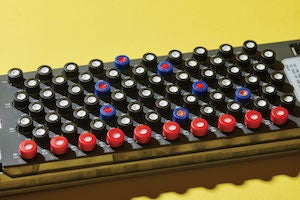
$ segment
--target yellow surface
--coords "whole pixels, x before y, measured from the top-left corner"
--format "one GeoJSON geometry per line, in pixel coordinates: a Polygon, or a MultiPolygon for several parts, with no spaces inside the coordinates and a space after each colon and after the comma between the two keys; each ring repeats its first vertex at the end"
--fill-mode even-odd
{"type": "MultiPolygon", "coordinates": [[[[260,199],[299,199],[299,191],[300,183],[299,178],[292,178],[281,175],[276,177],[272,179],[272,182],[268,182],[259,180],[253,180],[245,182],[242,186],[236,186],[232,184],[221,184],[212,190],[201,187],[189,189],[186,193],[182,195],[174,192],[164,193],[159,196],[158,200],[169,200],[196,199],[214,199],[219,200],[228,199],[232,200],[251,199],[255,200],[260,199]]],[[[147,197],[139,197],[137,198],[133,198],[133,200],[148,200],[152,198],[147,197]]]]}
{"type": "MultiPolygon", "coordinates": [[[[140,0],[132,1],[126,1],[112,0],[108,1],[68,0],[35,0],[6,0],[1,0],[0,13],[0,26],[1,30],[0,45],[0,73],[5,74],[9,68],[17,66],[27,71],[35,70],[40,65],[47,64],[53,67],[62,67],[66,62],[73,61],[79,64],[86,64],[91,58],[100,58],[105,61],[112,61],[117,54],[123,53],[132,58],[138,58],[145,52],[151,51],[159,55],[164,55],[171,49],[175,48],[188,53],[197,45],[203,45],[209,49],[216,48],[222,43],[226,42],[235,46],[240,44],[247,39],[253,39],[259,43],[264,43],[296,39],[300,39],[300,1],[296,0],[292,1],[259,0],[245,1],[219,1],[215,0],[197,1],[144,1],[140,0]]],[[[219,184],[215,189],[193,188],[180,195],[172,193],[161,194],[160,199],[208,199],[212,198],[223,199],[227,198],[232,199],[300,199],[300,176],[293,178],[282,176],[275,176],[272,181],[268,182],[257,180],[250,180],[239,186],[234,186],[230,184],[219,184]]],[[[135,199],[148,199],[140,197],[135,199]]]]}

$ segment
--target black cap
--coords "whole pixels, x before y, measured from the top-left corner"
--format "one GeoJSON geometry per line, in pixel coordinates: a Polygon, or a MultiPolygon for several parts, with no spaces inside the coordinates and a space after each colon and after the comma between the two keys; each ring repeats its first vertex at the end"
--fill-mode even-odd
{"type": "Polygon", "coordinates": [[[147,87],[141,87],[138,92],[139,98],[140,101],[144,104],[148,105],[148,106],[154,103],[153,99],[154,97],[154,92],[151,88],[147,87]]]}
{"type": "Polygon", "coordinates": [[[106,122],[98,117],[93,119],[92,120],[90,123],[90,131],[95,134],[97,138],[104,138],[105,134],[107,130],[106,129],[106,122]]]}
{"type": "Polygon", "coordinates": [[[254,55],[256,53],[257,49],[257,43],[255,41],[251,40],[248,40],[244,42],[243,45],[243,51],[248,54],[250,55],[254,55]]]}
{"type": "Polygon", "coordinates": [[[148,71],[146,67],[145,66],[137,65],[132,68],[132,72],[134,79],[138,82],[145,82],[146,79],[147,81],[147,71],[148,71]]]}
{"type": "Polygon", "coordinates": [[[293,111],[295,107],[295,103],[296,99],[294,95],[292,94],[283,94],[280,98],[280,105],[284,107],[290,111],[291,112],[293,111]]]}
{"type": "Polygon", "coordinates": [[[127,105],[127,99],[126,101],[127,96],[126,93],[120,90],[114,90],[111,94],[111,96],[112,104],[118,108],[123,108],[125,109],[127,105]]]}
{"type": "Polygon", "coordinates": [[[240,67],[236,65],[232,65],[228,66],[226,71],[227,71],[228,76],[233,80],[236,81],[240,80],[242,76],[241,75],[242,72],[241,67],[240,67]]]}
{"type": "Polygon", "coordinates": [[[76,63],[70,62],[68,64],[67,62],[64,66],[64,73],[67,78],[72,79],[76,79],[78,75],[79,71],[78,66],[76,63]]]}
{"type": "Polygon", "coordinates": [[[8,82],[13,85],[22,85],[24,81],[23,73],[21,69],[19,68],[13,68],[9,70],[7,75],[8,77],[8,82]]]}
{"type": "Polygon", "coordinates": [[[172,84],[168,85],[166,87],[166,97],[172,101],[174,101],[178,102],[178,99],[180,102],[181,98],[181,89],[178,85],[172,84]]]}
{"type": "Polygon", "coordinates": [[[221,71],[225,69],[225,60],[222,56],[218,55],[215,55],[211,57],[210,60],[210,64],[213,69],[217,71],[221,71]]]}
{"type": "Polygon", "coordinates": [[[199,61],[202,62],[200,61],[205,61],[207,57],[207,52],[208,52],[206,48],[200,46],[195,48],[194,47],[193,53],[193,57],[199,61]]]}
{"type": "Polygon", "coordinates": [[[226,77],[221,77],[223,78],[219,78],[218,81],[218,85],[221,91],[227,94],[232,91],[233,85],[233,83],[231,79],[226,77]]]}
{"type": "Polygon", "coordinates": [[[131,101],[133,102],[129,102],[129,104],[127,106],[128,114],[133,117],[133,118],[137,120],[141,120],[142,122],[142,118],[141,117],[143,113],[143,107],[142,103],[141,103],[137,101],[131,101]]]}
{"type": "Polygon", "coordinates": [[[284,84],[285,79],[285,75],[281,72],[279,71],[275,71],[271,73],[270,76],[271,82],[278,87],[282,87],[284,84]]]}
{"type": "Polygon", "coordinates": [[[78,84],[75,83],[75,84],[69,86],[68,89],[69,97],[73,102],[80,103],[83,101],[84,95],[84,90],[82,86],[78,84]]]}
{"type": "Polygon", "coordinates": [[[268,70],[267,64],[266,66],[264,63],[258,62],[259,63],[255,63],[253,66],[253,72],[257,75],[263,77],[265,76],[268,70]]]}
{"type": "Polygon", "coordinates": [[[51,111],[49,112],[45,115],[45,119],[47,127],[49,127],[49,129],[55,132],[58,131],[61,126],[61,117],[59,113],[55,111],[51,111]]]}
{"type": "Polygon", "coordinates": [[[99,111],[100,107],[99,100],[98,96],[93,93],[87,93],[89,94],[85,95],[84,100],[84,107],[92,113],[97,116],[99,115],[99,111]]]}
{"type": "Polygon", "coordinates": [[[40,81],[36,78],[29,78],[25,80],[24,83],[25,88],[28,93],[38,93],[40,90],[40,81]]]}
{"type": "Polygon", "coordinates": [[[137,84],[135,80],[130,77],[128,77],[124,78],[121,82],[121,86],[123,91],[129,96],[130,96],[134,97],[136,94],[136,88],[137,84]]]}
{"type": "Polygon", "coordinates": [[[238,53],[237,53],[235,57],[236,59],[237,65],[241,66],[243,68],[247,68],[249,66],[250,62],[250,57],[246,54],[242,52],[238,53]]]}
{"type": "Polygon", "coordinates": [[[157,74],[154,74],[150,75],[148,79],[149,83],[149,86],[154,90],[159,93],[163,91],[164,91],[164,78],[161,76],[157,74]]]}
{"type": "Polygon", "coordinates": [[[233,47],[229,44],[223,44],[221,45],[220,46],[218,52],[222,57],[227,58],[231,58],[233,55],[233,47]]]}
{"type": "Polygon", "coordinates": [[[58,92],[64,94],[62,93],[66,93],[68,86],[67,79],[65,75],[57,75],[52,78],[52,82],[54,90],[58,92]]]}
{"type": "Polygon", "coordinates": [[[79,108],[74,109],[73,114],[73,118],[75,123],[76,123],[83,128],[85,128],[89,125],[90,121],[89,116],[89,111],[85,108],[81,107],[77,107],[79,108]]]}
{"type": "Polygon", "coordinates": [[[92,73],[94,75],[98,75],[102,73],[103,71],[104,65],[102,60],[96,59],[94,59],[90,61],[89,64],[89,69],[90,73],[92,73]]]}
{"type": "Polygon", "coordinates": [[[61,97],[56,100],[56,106],[59,113],[61,114],[65,117],[70,118],[72,115],[72,103],[70,99],[64,96],[61,97]]]}
{"type": "Polygon", "coordinates": [[[277,96],[277,89],[274,85],[270,84],[265,84],[267,85],[262,86],[262,96],[269,100],[271,102],[275,101],[277,96]]]}
{"type": "Polygon", "coordinates": [[[218,107],[219,108],[224,106],[225,98],[225,94],[223,92],[219,91],[212,91],[212,93],[211,91],[209,95],[210,101],[210,103],[216,107],[218,107]]]}
{"type": "Polygon", "coordinates": [[[115,84],[119,84],[121,80],[121,73],[119,69],[113,68],[109,68],[111,69],[107,69],[105,73],[106,78],[109,83],[113,85],[115,84]]]}
{"type": "Polygon", "coordinates": [[[61,127],[62,135],[69,139],[71,139],[77,137],[78,137],[77,131],[78,127],[77,126],[74,122],[68,121],[64,123],[63,123],[61,127]]]}
{"type": "Polygon", "coordinates": [[[215,83],[216,79],[216,72],[212,69],[206,68],[208,69],[205,69],[201,70],[201,74],[203,81],[207,82],[207,83],[211,84],[215,83]]]}
{"type": "Polygon", "coordinates": [[[28,93],[24,90],[20,90],[18,91],[14,94],[14,98],[13,96],[14,101],[13,106],[14,104],[15,108],[26,108],[28,106],[29,102],[29,97],[28,93]]]}
{"type": "Polygon", "coordinates": [[[157,58],[155,54],[151,53],[145,53],[143,56],[142,60],[142,64],[146,67],[148,68],[152,68],[156,66],[157,64],[157,58]]]}
{"type": "Polygon", "coordinates": [[[163,98],[158,98],[155,102],[155,106],[157,111],[163,116],[168,118],[171,117],[172,110],[171,109],[171,103],[169,99],[162,97],[163,98]]]}
{"type": "Polygon", "coordinates": [[[188,109],[191,112],[197,114],[199,105],[198,102],[198,96],[195,95],[190,93],[188,93],[183,96],[183,103],[184,107],[188,109]]]}
{"type": "Polygon", "coordinates": [[[38,100],[34,100],[36,101],[31,102],[28,107],[28,108],[30,112],[31,117],[37,120],[44,120],[45,111],[44,110],[44,106],[42,102],[38,100]]]}
{"type": "Polygon", "coordinates": [[[150,111],[145,114],[145,120],[146,124],[150,126],[152,129],[156,131],[161,130],[162,125],[161,121],[161,117],[160,113],[159,113],[155,111],[150,111]]]}
{"type": "Polygon", "coordinates": [[[49,132],[47,127],[43,125],[39,125],[35,127],[32,132],[34,140],[35,141],[38,143],[44,143],[48,141],[49,139],[49,132]]]}
{"type": "Polygon", "coordinates": [[[17,126],[18,132],[23,133],[21,134],[26,134],[26,135],[30,134],[33,128],[33,121],[31,117],[27,115],[22,115],[17,121],[17,126]]]}
{"type": "Polygon", "coordinates": [[[197,60],[192,58],[185,60],[184,69],[188,72],[192,74],[200,73],[199,72],[199,64],[197,60]]]}
{"type": "Polygon", "coordinates": [[[253,103],[254,107],[254,109],[261,113],[264,117],[268,117],[269,115],[269,101],[265,98],[260,97],[260,98],[255,99],[253,103]]]}
{"type": "Polygon", "coordinates": [[[42,89],[41,90],[39,94],[40,98],[44,105],[49,106],[47,107],[51,107],[55,105],[55,94],[54,90],[50,87],[45,87],[42,89]]]}
{"type": "Polygon", "coordinates": [[[214,119],[215,117],[215,109],[213,105],[207,104],[205,104],[201,106],[200,109],[200,116],[205,119],[209,121],[210,120],[214,119]]]}
{"type": "Polygon", "coordinates": [[[182,60],[182,56],[183,56],[181,52],[178,50],[171,50],[168,54],[168,58],[167,60],[173,64],[176,65],[181,64],[182,60]]]}
{"type": "Polygon", "coordinates": [[[261,54],[261,59],[263,63],[269,64],[273,64],[275,62],[276,58],[276,53],[272,50],[270,49],[266,49],[262,51],[261,54]]]}
{"type": "Polygon", "coordinates": [[[259,87],[260,79],[257,75],[253,74],[250,74],[246,76],[245,79],[245,87],[249,88],[251,90],[257,90],[259,87]]]}
{"type": "Polygon", "coordinates": [[[133,133],[133,128],[134,130],[133,123],[133,118],[129,115],[122,115],[117,118],[117,123],[119,128],[124,131],[124,133],[128,135],[132,135],[133,133]]]}
{"type": "Polygon", "coordinates": [[[51,67],[46,65],[41,65],[43,66],[38,67],[37,72],[37,77],[43,82],[47,82],[51,80],[52,78],[52,69],[51,67]]]}
{"type": "Polygon", "coordinates": [[[79,83],[87,90],[91,90],[93,88],[94,84],[94,78],[92,73],[91,72],[87,72],[87,71],[85,72],[81,72],[78,76],[79,83]]]}
{"type": "Polygon", "coordinates": [[[243,106],[240,102],[230,101],[229,103],[228,101],[226,108],[227,106],[227,113],[232,115],[237,118],[240,118],[242,115],[242,110],[243,106]]]}
{"type": "Polygon", "coordinates": [[[177,71],[175,75],[175,80],[178,85],[183,88],[190,88],[191,82],[191,77],[189,73],[185,71],[177,71]]]}

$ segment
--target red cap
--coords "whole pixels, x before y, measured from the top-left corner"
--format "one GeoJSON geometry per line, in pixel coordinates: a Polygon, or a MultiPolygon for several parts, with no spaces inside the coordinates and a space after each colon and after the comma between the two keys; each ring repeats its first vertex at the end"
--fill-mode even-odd
{"type": "Polygon", "coordinates": [[[261,113],[255,110],[252,110],[248,111],[245,115],[244,119],[244,123],[248,128],[255,129],[259,128],[261,125],[262,120],[262,116],[261,113]]]}
{"type": "Polygon", "coordinates": [[[37,143],[36,145],[35,141],[31,140],[26,140],[22,141],[19,145],[19,154],[20,154],[22,158],[27,159],[34,159],[32,158],[36,157],[37,153],[37,143]]]}
{"type": "Polygon", "coordinates": [[[177,139],[180,135],[180,126],[177,122],[169,121],[167,122],[165,122],[162,129],[162,133],[164,137],[168,140],[173,140],[177,139]]]}
{"type": "Polygon", "coordinates": [[[134,128],[134,140],[138,142],[137,143],[143,144],[148,143],[151,139],[151,135],[152,131],[150,127],[146,125],[142,124],[139,125],[134,128]]]}
{"type": "Polygon", "coordinates": [[[288,119],[288,116],[289,114],[287,109],[283,107],[275,107],[271,110],[270,117],[271,121],[275,124],[278,125],[282,125],[286,123],[287,123],[288,119]]]}
{"type": "Polygon", "coordinates": [[[86,152],[94,150],[94,149],[96,146],[96,139],[95,135],[89,132],[85,132],[81,134],[78,139],[78,146],[82,151],[86,151],[86,152]]]}
{"type": "Polygon", "coordinates": [[[203,136],[207,134],[208,130],[208,123],[205,119],[201,118],[196,118],[192,120],[190,126],[190,131],[193,135],[198,136],[203,136]]]}
{"type": "Polygon", "coordinates": [[[219,129],[223,132],[233,132],[235,128],[236,122],[235,118],[232,115],[228,114],[223,114],[219,117],[218,122],[218,129],[219,129]]]}
{"type": "Polygon", "coordinates": [[[68,149],[68,141],[66,137],[62,136],[57,136],[53,137],[50,141],[50,149],[53,153],[57,155],[61,155],[66,153],[68,149]]]}
{"type": "Polygon", "coordinates": [[[106,138],[106,142],[112,147],[120,147],[124,142],[124,133],[121,129],[117,128],[111,128],[107,133],[106,138]]]}

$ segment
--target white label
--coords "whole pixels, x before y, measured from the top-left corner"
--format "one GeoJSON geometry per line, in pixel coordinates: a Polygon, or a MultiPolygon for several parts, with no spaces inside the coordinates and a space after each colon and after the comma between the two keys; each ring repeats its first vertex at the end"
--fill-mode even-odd
{"type": "Polygon", "coordinates": [[[281,61],[284,65],[284,71],[290,83],[294,88],[294,93],[298,101],[300,101],[300,57],[293,57],[291,58],[287,58],[281,61]]]}

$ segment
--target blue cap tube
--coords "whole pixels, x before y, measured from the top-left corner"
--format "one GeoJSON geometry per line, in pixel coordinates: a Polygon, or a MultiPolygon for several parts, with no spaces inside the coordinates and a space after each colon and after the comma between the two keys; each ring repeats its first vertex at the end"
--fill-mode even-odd
{"type": "Polygon", "coordinates": [[[172,117],[172,121],[176,122],[180,124],[184,124],[186,121],[187,123],[187,121],[189,117],[189,111],[186,109],[182,107],[177,107],[179,108],[174,109],[172,117]]]}
{"type": "Polygon", "coordinates": [[[192,93],[198,96],[202,96],[205,95],[206,91],[207,93],[208,86],[206,82],[204,81],[195,81],[192,85],[192,93]]]}
{"type": "Polygon", "coordinates": [[[235,101],[245,104],[246,103],[250,100],[251,95],[251,91],[248,88],[242,87],[238,88],[237,88],[235,92],[235,101]]]}
{"type": "Polygon", "coordinates": [[[168,76],[172,74],[173,66],[170,62],[164,61],[166,62],[160,62],[157,66],[157,74],[158,74],[165,77],[166,76],[168,76]]]}
{"type": "Polygon", "coordinates": [[[97,82],[94,87],[94,93],[99,97],[104,96],[108,94],[109,94],[110,90],[110,84],[108,82],[101,80],[97,82]]]}
{"type": "Polygon", "coordinates": [[[114,65],[115,67],[116,68],[122,71],[125,70],[129,67],[130,61],[129,57],[128,57],[125,55],[118,55],[115,59],[114,65]]]}
{"type": "Polygon", "coordinates": [[[115,118],[116,114],[116,110],[115,107],[109,104],[105,104],[107,105],[103,105],[100,109],[100,118],[107,122],[110,121],[115,118]]]}

